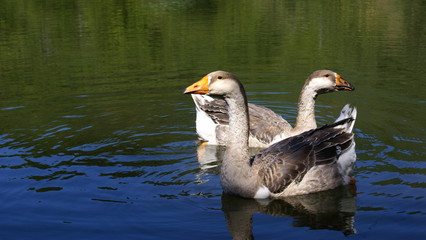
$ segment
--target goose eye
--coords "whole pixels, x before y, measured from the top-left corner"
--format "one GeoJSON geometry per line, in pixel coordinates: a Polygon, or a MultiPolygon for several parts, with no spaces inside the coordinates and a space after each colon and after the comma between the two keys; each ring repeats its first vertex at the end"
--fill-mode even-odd
{"type": "Polygon", "coordinates": [[[222,76],[218,76],[217,79],[223,79],[223,77],[222,76]]]}
{"type": "Polygon", "coordinates": [[[330,75],[331,74],[326,74],[325,77],[329,77],[330,75]]]}

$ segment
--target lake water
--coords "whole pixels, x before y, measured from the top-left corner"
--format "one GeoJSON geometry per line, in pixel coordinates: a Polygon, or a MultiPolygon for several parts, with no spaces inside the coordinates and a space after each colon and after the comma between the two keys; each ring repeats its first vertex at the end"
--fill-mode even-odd
{"type": "Polygon", "coordinates": [[[279,239],[295,237],[306,239],[403,239],[424,237],[426,233],[426,164],[425,157],[426,87],[426,2],[422,0],[343,1],[222,1],[218,0],[60,1],[47,0],[21,1],[0,0],[0,177],[0,238],[5,239],[229,239],[234,238],[279,239]],[[316,109],[319,125],[332,122],[346,102],[358,106],[358,117],[355,128],[357,147],[356,187],[343,187],[329,191],[277,201],[256,201],[223,195],[219,181],[220,156],[223,149],[197,147],[195,129],[195,111],[191,96],[182,95],[183,89],[208,73],[219,69],[234,72],[245,85],[250,102],[269,107],[291,122],[295,120],[298,95],[305,78],[315,69],[332,69],[356,86],[356,91],[335,93],[319,96],[316,109]]]}

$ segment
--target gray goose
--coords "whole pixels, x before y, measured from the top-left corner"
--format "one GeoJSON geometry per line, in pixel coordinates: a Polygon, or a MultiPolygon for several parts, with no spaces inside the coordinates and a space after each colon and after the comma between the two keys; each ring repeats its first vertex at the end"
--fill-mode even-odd
{"type": "Polygon", "coordinates": [[[228,144],[221,168],[221,184],[225,193],[236,195],[247,198],[277,198],[295,195],[299,195],[331,189],[351,182],[351,172],[356,159],[355,146],[352,132],[357,110],[346,105],[338,119],[343,119],[331,124],[305,132],[278,142],[250,157],[249,152],[249,120],[247,100],[244,88],[236,76],[231,73],[222,71],[218,71],[210,73],[194,84],[186,88],[184,94],[203,94],[220,96],[227,104],[229,116],[229,125],[228,144]]]}
{"type": "MultiPolygon", "coordinates": [[[[346,81],[338,74],[329,70],[316,70],[306,80],[299,97],[298,108],[298,114],[294,128],[283,118],[268,108],[249,103],[248,104],[250,123],[249,147],[266,147],[285,138],[296,135],[308,130],[315,129],[317,126],[315,118],[315,99],[320,94],[338,91],[354,91],[354,86],[346,81]]],[[[212,145],[226,145],[228,130],[229,119],[228,112],[225,101],[221,98],[216,96],[207,95],[191,94],[196,107],[196,130],[199,137],[202,141],[212,145]]]]}

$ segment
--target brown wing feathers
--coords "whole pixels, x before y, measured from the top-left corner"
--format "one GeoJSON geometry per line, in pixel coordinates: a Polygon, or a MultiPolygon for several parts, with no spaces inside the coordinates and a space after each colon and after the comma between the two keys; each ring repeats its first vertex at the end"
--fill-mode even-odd
{"type": "Polygon", "coordinates": [[[249,108],[250,126],[250,134],[256,138],[260,141],[266,144],[271,143],[275,136],[276,136],[282,133],[287,129],[291,129],[291,126],[280,116],[271,110],[265,107],[260,106],[253,104],[248,104],[249,108]]]}
{"type": "Polygon", "coordinates": [[[228,125],[229,123],[229,119],[227,105],[224,99],[216,99],[213,101],[204,101],[204,103],[200,102],[198,98],[194,98],[194,101],[197,101],[196,105],[203,111],[210,116],[210,117],[215,123],[228,125]]]}
{"type": "Polygon", "coordinates": [[[309,131],[282,141],[275,144],[254,156],[252,165],[259,168],[259,175],[264,185],[272,192],[277,193],[283,191],[288,185],[294,181],[299,182],[309,170],[314,166],[335,163],[341,153],[347,149],[351,145],[353,134],[345,132],[344,128],[333,128],[336,126],[348,124],[354,119],[348,118],[333,124],[327,125],[317,129],[309,131]]]}
{"type": "Polygon", "coordinates": [[[309,146],[305,146],[303,151],[298,151],[284,157],[279,155],[276,160],[272,161],[259,171],[263,183],[271,192],[276,193],[282,192],[286,187],[294,181],[299,182],[310,168],[313,167],[315,158],[312,149],[309,149],[309,146]],[[308,160],[306,161],[296,161],[301,158],[308,160]]]}

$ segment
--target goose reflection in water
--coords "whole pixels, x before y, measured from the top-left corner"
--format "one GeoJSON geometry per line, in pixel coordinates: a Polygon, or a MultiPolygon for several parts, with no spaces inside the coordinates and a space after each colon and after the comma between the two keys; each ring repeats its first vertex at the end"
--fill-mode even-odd
{"type": "MultiPolygon", "coordinates": [[[[324,229],[340,231],[345,235],[350,235],[356,233],[355,224],[356,202],[356,185],[346,185],[331,190],[303,195],[288,197],[282,199],[264,200],[247,199],[235,196],[224,194],[222,196],[222,209],[224,213],[230,233],[234,239],[253,239],[252,224],[253,213],[260,213],[280,217],[290,217],[294,219],[293,224],[294,227],[308,227],[311,229],[324,229]]],[[[214,174],[219,174],[220,165],[227,147],[223,147],[208,145],[199,145],[197,149],[198,160],[201,168],[206,171],[213,171],[214,174]]],[[[259,149],[252,148],[253,153],[259,151],[259,149]]]]}
{"type": "Polygon", "coordinates": [[[307,227],[311,229],[326,229],[330,230],[341,231],[345,235],[357,233],[354,224],[356,209],[355,195],[353,193],[353,185],[337,187],[336,189],[304,195],[289,197],[283,199],[265,200],[261,201],[253,199],[245,199],[240,197],[224,194],[222,196],[222,208],[228,225],[228,229],[234,239],[253,239],[252,224],[253,213],[260,213],[280,217],[290,217],[294,219],[293,224],[294,227],[307,227]]]}

